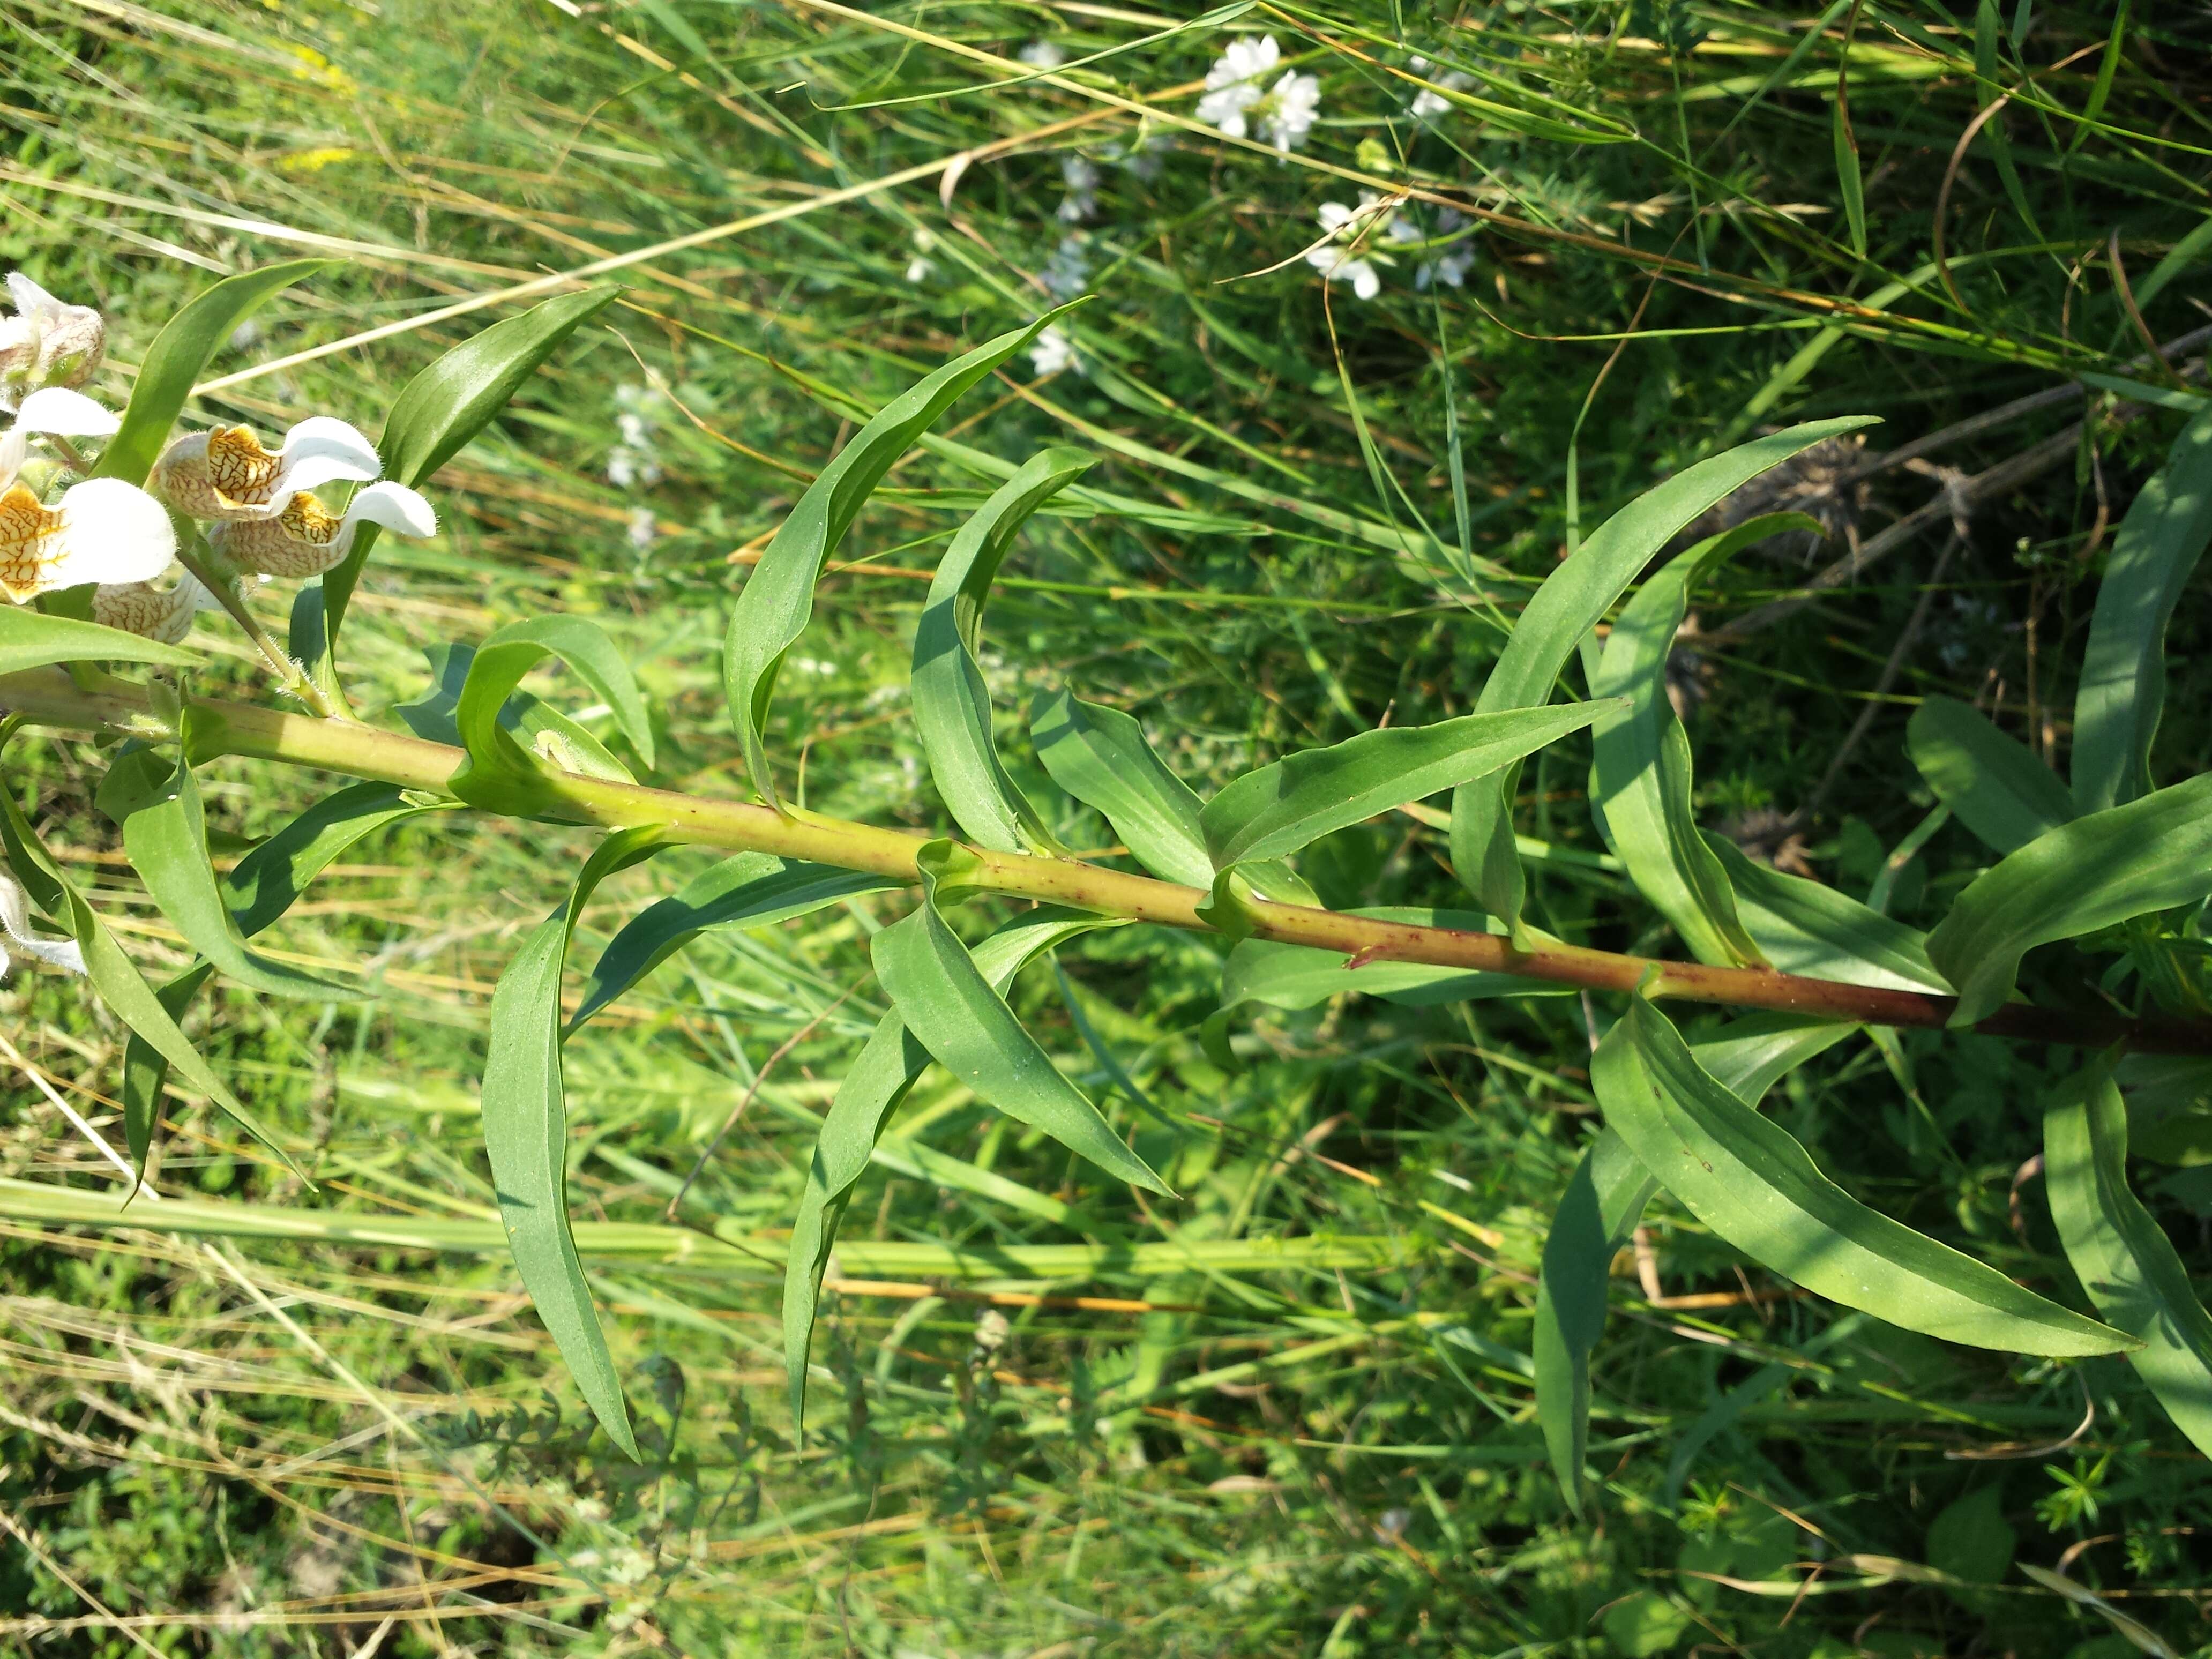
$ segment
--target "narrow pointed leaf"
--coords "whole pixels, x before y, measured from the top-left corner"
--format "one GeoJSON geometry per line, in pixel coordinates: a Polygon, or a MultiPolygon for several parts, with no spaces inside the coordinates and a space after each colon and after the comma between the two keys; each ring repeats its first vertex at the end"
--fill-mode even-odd
{"type": "Polygon", "coordinates": [[[884,876],[793,860],[763,853],[744,853],[720,861],[673,896],[655,902],[618,932],[599,957],[569,1033],[624,994],[644,975],[707,930],[759,927],[805,915],[856,894],[902,884],[884,876]]]}
{"type": "Polygon", "coordinates": [[[562,964],[578,915],[601,879],[662,849],[659,825],[612,832],[601,842],[578,877],[567,903],[530,933],[499,981],[493,997],[482,1093],[483,1133],[504,1229],[525,1287],[585,1400],[610,1437],[634,1461],[639,1456],[617,1375],[574,1245],[566,1204],[567,1125],[559,1030],[562,964]]]}
{"type": "MultiPolygon", "coordinates": [[[[484,329],[442,355],[410,380],[391,408],[378,446],[386,477],[418,489],[500,414],[526,381],[576,328],[618,297],[620,286],[609,284],[555,298],[484,329]]],[[[322,579],[325,656],[316,665],[319,680],[329,684],[328,651],[334,649],[353,594],[380,533],[374,525],[362,525],[345,558],[322,579]]]]}
{"type": "MultiPolygon", "coordinates": [[[[908,1031],[896,1008],[884,1016],[840,1086],[817,1136],[791,1238],[782,1307],[788,1383],[794,1423],[803,1429],[807,1359],[823,1279],[845,1206],[896,1109],[930,1061],[930,1052],[908,1031]]],[[[1048,908],[1030,912],[1004,924],[972,952],[975,967],[994,994],[1003,997],[1021,967],[1060,943],[1101,927],[1119,925],[1115,919],[1048,908]]]]}
{"type": "Polygon", "coordinates": [[[142,362],[119,430],[108,441],[92,473],[143,485],[205,367],[248,317],[275,294],[307,276],[340,263],[331,259],[311,258],[281,263],[224,278],[198,294],[172,317],[155,337],[142,362]]]}
{"type": "MultiPolygon", "coordinates": [[[[1353,969],[1343,952],[1250,938],[1236,945],[1223,966],[1222,1001],[1224,1007],[1251,1000],[1288,1010],[1303,1010],[1347,992],[1374,995],[1402,1006],[1424,1006],[1504,996],[1573,994],[1574,987],[1502,973],[1468,970],[1417,963],[1376,960],[1353,969]]],[[[1344,914],[1372,919],[1495,933],[1497,927],[1478,913],[1422,907],[1382,907],[1353,909],[1344,914]]]]}
{"type": "Polygon", "coordinates": [[[1725,838],[1708,834],[1705,839],[1729,876],[1740,917],[1771,965],[1784,972],[1868,986],[1948,994],[1953,988],[1929,959],[1925,935],[1821,883],[1789,874],[1753,860],[1725,838]]]}
{"type": "Polygon", "coordinates": [[[28,606],[0,605],[0,674],[12,674],[49,665],[84,661],[129,661],[185,667],[198,665],[204,659],[197,653],[74,617],[43,613],[28,606]]]}
{"type": "MultiPolygon", "coordinates": [[[[1752,478],[1814,444],[1873,423],[1872,417],[1847,417],[1793,427],[1693,465],[1614,514],[1549,577],[1524,609],[1477,702],[1478,714],[1540,707],[1550,700],[1559,675],[1580,645],[1658,552],[1689,524],[1752,478]]],[[[1525,886],[1513,838],[1510,805],[1518,781],[1518,768],[1511,767],[1462,787],[1455,793],[1451,837],[1455,868],[1485,910],[1517,929],[1525,886]]]]}
{"type": "Polygon", "coordinates": [[[2139,493],[2122,521],[2100,586],[2076,697],[2072,752],[2073,797],[2077,811],[2090,812],[2128,803],[2150,791],[2149,757],[2164,699],[2166,631],[2178,602],[2212,534],[2212,412],[2199,415],[2185,427],[2160,470],[2139,493]]]}
{"type": "Polygon", "coordinates": [[[1724,965],[1763,965],[1765,958],[1741,922],[1725,869],[1705,844],[1695,820],[1690,743],[1667,694],[1667,664],[1686,610],[1690,590],[1714,568],[1741,548],[1786,530],[1820,528],[1803,514],[1764,514],[1678,556],[1649,580],[1617,617],[1589,684],[1594,699],[1626,697],[1626,708],[1601,717],[1592,726],[1591,793],[1601,829],[1640,894],[1667,919],[1697,960],[1724,965]]]}
{"type": "Polygon", "coordinates": [[[939,914],[931,882],[922,903],[907,918],[875,935],[872,950],[877,972],[902,1020],[933,1056],[995,1109],[1041,1129],[1115,1177],[1157,1193],[1169,1191],[1158,1176],[1122,1142],[1093,1103],[1055,1068],[1048,1054],[984,977],[965,947],[939,914]]]}
{"type": "Polygon", "coordinates": [[[1215,872],[1206,847],[1200,798],[1159,760],[1136,719],[1120,710],[1077,699],[1065,690],[1038,695],[1030,714],[1031,739],[1049,776],[1069,794],[1103,814],[1133,855],[1153,875],[1188,886],[1210,888],[1215,872]]]}
{"type": "Polygon", "coordinates": [[[1370,731],[1326,749],[1297,753],[1237,779],[1205,805],[1200,822],[1215,867],[1283,857],[1324,835],[1500,769],[1584,726],[1614,706],[1591,702],[1464,716],[1425,726],[1370,731]]]}
{"type": "Polygon", "coordinates": [[[814,592],[824,562],[885,473],[955,401],[1027,343],[1060,312],[1053,312],[995,338],[933,373],[884,406],[811,483],[748,577],[732,612],[725,645],[724,672],[728,705],[738,726],[753,786],[770,805],[779,805],[768,763],[763,732],[781,665],[811,618],[814,592]]]}
{"type": "Polygon", "coordinates": [[[558,656],[612,709],[617,725],[648,767],[653,763],[651,724],[628,659],[596,625],[575,617],[553,617],[512,623],[493,632],[473,653],[453,713],[455,728],[470,758],[449,785],[458,798],[494,810],[536,810],[550,798],[544,778],[545,762],[511,735],[501,716],[523,678],[546,656],[558,656]]]}
{"type": "MultiPolygon", "coordinates": [[[[1659,1185],[1611,1127],[1603,1129],[1579,1162],[1546,1238],[1540,1272],[1534,1334],[1537,1410],[1553,1470],[1571,1507],[1582,1513],[1582,1472],[1586,1460],[1590,1394],[1589,1358],[1603,1331],[1612,1260],[1629,1238],[1659,1185]]],[[[1753,1108],[1781,1076],[1848,1036],[1856,1028],[1784,1014],[1752,1013],[1691,1045],[1699,1062],[1720,1085],[1753,1108]]]]}
{"type": "Polygon", "coordinates": [[[180,746],[174,762],[165,762],[151,750],[137,750],[118,758],[100,787],[98,804],[121,827],[125,850],[149,892],[188,945],[228,980],[267,994],[329,1001],[359,1000],[369,994],[288,966],[247,948],[210,861],[202,802],[196,779],[180,746]]]}
{"type": "Polygon", "coordinates": [[[210,1099],[304,1182],[308,1177],[202,1059],[159,996],[36,836],[9,789],[0,788],[0,834],[11,868],[33,901],[80,945],[91,987],[127,1028],[169,1062],[186,1085],[210,1099]]]}
{"type": "Polygon", "coordinates": [[[2107,1064],[2100,1062],[2063,1085],[2044,1118],[2047,1198],[2066,1253],[2089,1297],[2106,1322],[2142,1344],[2125,1356],[2173,1421],[2199,1449],[2212,1456],[2212,1323],[2169,1237],[2130,1188],[2126,1176],[2128,1113],[2107,1064]]]}
{"type": "Polygon", "coordinates": [[[1955,1026],[1973,1024],[2002,1007],[2013,993],[2021,960],[2033,947],[2118,924],[2134,916],[2196,902],[2212,891],[2212,774],[2206,774],[2118,807],[2090,813],[2056,829],[2008,855],[1968,885],[1928,939],[1929,959],[1957,986],[1960,1001],[1950,1022],[1955,1026]]]}
{"type": "Polygon", "coordinates": [[[996,750],[988,690],[977,659],[983,610],[998,569],[1013,540],[1034,511],[1095,465],[1094,456],[1062,447],[1037,453],[993,495],[953,538],[935,574],[915,634],[910,679],[914,714],[927,763],[944,802],[972,842],[997,850],[1059,852],[1059,845],[1000,761],[996,750]]]}
{"type": "Polygon", "coordinates": [[[1916,710],[1908,725],[1907,750],[1923,780],[1969,830],[1999,854],[2008,854],[2076,816],[2072,798],[2055,773],[2021,744],[1998,730],[1983,713],[1948,696],[1931,696],[1916,710]]]}
{"type": "Polygon", "coordinates": [[[1994,1269],[1857,1202],[1820,1173],[1802,1144],[1726,1089],[1705,1070],[1666,1017],[1639,996],[1592,1060],[1592,1082],[1607,1121],[1658,1182],[1711,1231],[1767,1268],[1824,1297],[1928,1335],[2003,1351],[2061,1356],[2112,1352],[2130,1346],[2130,1338],[2023,1289],[1994,1269]]]}

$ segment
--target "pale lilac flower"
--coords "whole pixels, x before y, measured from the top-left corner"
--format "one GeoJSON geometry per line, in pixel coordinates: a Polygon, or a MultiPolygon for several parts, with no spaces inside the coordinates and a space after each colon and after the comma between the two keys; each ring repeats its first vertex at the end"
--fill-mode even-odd
{"type": "Polygon", "coordinates": [[[1163,167],[1166,157],[1175,147],[1172,137],[1164,133],[1155,133],[1118,158],[1124,169],[1142,181],[1150,182],[1158,177],[1163,167]]]}
{"type": "Polygon", "coordinates": [[[1089,275],[1084,240],[1079,234],[1064,237],[1048,261],[1041,279],[1049,293],[1062,301],[1073,299],[1085,291],[1089,275]]]}
{"type": "Polygon", "coordinates": [[[1062,159],[1062,175],[1068,192],[1058,207],[1056,216],[1064,222],[1074,223],[1092,216],[1097,209],[1096,192],[1101,177],[1097,167],[1079,155],[1069,155],[1062,159]]]}

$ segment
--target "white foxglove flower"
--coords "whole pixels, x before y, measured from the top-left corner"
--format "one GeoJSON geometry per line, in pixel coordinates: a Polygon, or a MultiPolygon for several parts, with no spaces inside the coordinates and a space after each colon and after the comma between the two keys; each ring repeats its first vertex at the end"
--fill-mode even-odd
{"type": "MultiPolygon", "coordinates": [[[[11,877],[0,872],[0,930],[19,954],[82,975],[86,971],[80,947],[74,940],[43,939],[31,931],[27,899],[22,889],[11,877]]],[[[4,970],[9,961],[8,950],[0,947],[0,970],[4,970]]]]}
{"type": "MultiPolygon", "coordinates": [[[[1419,90],[1408,107],[1408,112],[1414,120],[1420,122],[1432,121],[1449,112],[1453,106],[1449,100],[1434,90],[1425,88],[1419,90]]],[[[1418,57],[1410,60],[1408,67],[1413,74],[1434,82],[1436,85],[1449,91],[1463,90],[1474,84],[1472,77],[1457,71],[1448,71],[1440,76],[1431,75],[1429,60],[1418,57]]]]}
{"type": "Polygon", "coordinates": [[[273,519],[285,511],[295,495],[334,482],[372,480],[380,475],[382,465],[374,448],[356,428],[331,416],[313,416],[291,427],[280,449],[270,451],[247,426],[220,427],[175,439],[155,463],[152,474],[156,489],[179,511],[197,519],[230,521],[273,519]]]}
{"type": "Polygon", "coordinates": [[[20,482],[0,492],[0,595],[20,605],[45,592],[89,583],[129,583],[149,580],[164,572],[175,558],[175,532],[162,506],[143,490],[118,478],[87,479],[70,488],[51,507],[20,482]]]}
{"type": "MultiPolygon", "coordinates": [[[[222,610],[221,600],[188,572],[171,588],[161,589],[149,581],[102,585],[94,590],[91,615],[96,623],[167,644],[179,644],[189,633],[197,613],[222,610]]],[[[259,579],[249,576],[246,582],[256,582],[259,579]]]]}
{"type": "Polygon", "coordinates": [[[35,435],[100,438],[110,437],[120,428],[117,416],[80,392],[56,386],[34,391],[24,398],[8,429],[0,433],[0,489],[13,483],[28,455],[29,440],[35,435]]]}
{"type": "Polygon", "coordinates": [[[207,533],[210,545],[235,566],[274,576],[301,578],[331,569],[348,555],[359,525],[367,521],[409,538],[423,538],[436,533],[435,512],[418,492],[387,480],[361,489],[342,514],[331,514],[313,493],[303,490],[292,495],[281,513],[272,518],[228,520],[213,525],[207,533]]]}
{"type": "Polygon", "coordinates": [[[1279,47],[1271,33],[1255,39],[1244,36],[1233,40],[1205,76],[1206,92],[1195,109],[1195,118],[1234,138],[1249,136],[1248,112],[1265,96],[1260,78],[1274,70],[1280,59],[1279,47]]]}
{"type": "Polygon", "coordinates": [[[105,353],[105,321],[93,307],[64,304],[18,271],[7,276],[4,282],[15,307],[15,315],[0,319],[0,407],[11,407],[17,396],[46,386],[73,389],[90,379],[105,353]]]}
{"type": "Polygon", "coordinates": [[[1065,61],[1064,54],[1059,47],[1048,40],[1037,40],[1026,44],[1018,54],[1018,61],[1034,69],[1048,71],[1059,68],[1065,61]]]}
{"type": "Polygon", "coordinates": [[[1079,367],[1073,342],[1066,333],[1056,326],[1048,326],[1038,334],[1029,349],[1033,372],[1041,378],[1079,367]]]}

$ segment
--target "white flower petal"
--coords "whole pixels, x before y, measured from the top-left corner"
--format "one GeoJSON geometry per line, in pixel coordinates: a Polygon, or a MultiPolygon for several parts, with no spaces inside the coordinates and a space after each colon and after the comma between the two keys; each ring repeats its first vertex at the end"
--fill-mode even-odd
{"type": "Polygon", "coordinates": [[[359,521],[372,523],[393,532],[415,538],[425,538],[437,533],[437,518],[429,502],[419,493],[396,482],[386,481],[370,484],[356,496],[344,514],[343,524],[349,526],[359,521]]]}
{"type": "MultiPolygon", "coordinates": [[[[27,901],[21,887],[10,877],[0,873],[0,929],[21,953],[82,975],[85,971],[81,949],[74,940],[41,939],[31,931],[27,901]]],[[[0,969],[5,968],[8,959],[5,951],[0,951],[0,969]]]]}
{"type": "Polygon", "coordinates": [[[118,478],[98,478],[78,483],[64,493],[57,507],[61,518],[56,554],[44,576],[44,587],[60,588],[90,582],[120,584],[147,580],[164,572],[175,559],[175,532],[165,508],[141,489],[118,478]]]}
{"type": "Polygon", "coordinates": [[[120,419],[85,394],[58,386],[51,386],[33,392],[23,399],[16,416],[15,427],[23,432],[75,437],[110,437],[119,429],[120,419]]]}
{"type": "Polygon", "coordinates": [[[62,302],[21,272],[11,272],[5,276],[5,283],[19,312],[27,317],[46,321],[57,316],[64,308],[62,302]]]}
{"type": "Polygon", "coordinates": [[[290,428],[281,452],[283,459],[276,492],[288,499],[289,495],[340,480],[363,481],[378,477],[382,464],[373,445],[352,425],[331,416],[312,416],[290,428]]]}

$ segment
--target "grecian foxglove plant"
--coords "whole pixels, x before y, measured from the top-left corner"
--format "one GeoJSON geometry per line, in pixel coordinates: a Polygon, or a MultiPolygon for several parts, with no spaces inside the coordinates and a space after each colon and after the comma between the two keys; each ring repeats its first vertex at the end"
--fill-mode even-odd
{"type": "MultiPolygon", "coordinates": [[[[346,848],[403,819],[461,808],[574,828],[585,841],[567,900],[527,934],[496,988],[482,1093],[484,1139],[518,1271],[587,1404],[614,1443],[636,1455],[623,1389],[570,1231],[565,1199],[564,1048],[653,967],[711,928],[755,928],[875,890],[912,896],[872,949],[891,1010],[850,1066],[822,1124],[789,1243],[783,1323],[793,1408],[802,1413],[817,1300],[843,1210],[899,1103],[932,1065],[1108,1174],[1173,1205],[1166,1183],[1022,1024],[1005,994],[1026,965],[1105,927],[1165,926],[1220,937],[1224,1007],[1194,1037],[1232,1067],[1227,1024],[1248,1004],[1301,1008],[1345,993],[1435,1003],[1585,993],[1597,1042],[1590,1073],[1602,1115],[1545,1245],[1533,1332],[1539,1413],[1559,1480],[1582,1504],[1590,1377],[1613,1254],[1662,1190],[1729,1246],[1808,1291],[1946,1341],[2052,1358],[2124,1352],[2188,1437],[2212,1451],[2212,1327],[2172,1247],[2127,1187],[2128,1091],[2145,1055],[2212,1055],[2212,1005],[2197,975],[2212,881],[2212,774],[2160,784],[2149,771],[2166,621],[2212,528],[2199,480],[2212,453],[2212,416],[2198,415],[2123,524],[2087,637],[2070,784],[1966,706],[1930,698],[1911,721],[1910,758],[1944,805],[1990,846],[1990,863],[1926,935],[1828,886],[1755,863],[1694,824],[1691,746],[1665,692],[1668,653],[1699,581],[1744,548],[1805,521],[1771,514],[1674,551],[1685,529],[1763,471],[1869,422],[1840,418],[1792,427],[1692,465],[1607,520],[1526,599],[1469,714],[1282,757],[1203,799],[1172,771],[1132,717],[1061,687],[1036,701],[1028,736],[1052,785],[1103,815],[1139,870],[1071,854],[1000,757],[980,641],[992,586],[1030,516],[1057,498],[1111,510],[1081,483],[1092,456],[1054,447],[1015,466],[948,543],[915,628],[911,678],[915,740],[953,822],[936,838],[818,816],[782,798],[775,694],[826,562],[886,474],[969,390],[1051,337],[1055,311],[939,368],[866,420],[799,499],[731,605],[722,659],[726,702],[756,799],[678,794],[648,786],[654,727],[629,661],[584,617],[517,620],[480,641],[416,736],[355,720],[331,665],[351,594],[380,533],[430,534],[423,485],[611,292],[580,291],[493,326],[433,364],[404,390],[375,443],[328,416],[301,422],[273,449],[239,426],[173,432],[203,363],[258,303],[315,269],[306,261],[227,279],[192,301],[155,339],[118,425],[27,387],[16,424],[23,443],[61,440],[40,483],[10,483],[0,678],[8,739],[26,726],[107,743],[100,802],[149,894],[200,960],[155,988],[38,836],[13,790],[0,791],[0,927],[15,953],[74,969],[133,1034],[119,1085],[131,1152],[144,1166],[166,1076],[253,1123],[178,1023],[206,980],[325,1004],[360,992],[283,964],[252,944],[346,848]],[[2087,1297],[2069,1307],[1857,1201],[1759,1105],[1786,1073],[1871,1027],[1966,1029],[2078,1055],[2041,1125],[2052,1212],[2087,1297]],[[1653,959],[1565,944],[1531,920],[1512,808],[1526,759],[1586,731],[1595,827],[1683,954],[1653,959]],[[189,695],[175,618],[149,601],[83,616],[82,588],[153,581],[176,553],[242,624],[254,624],[239,574],[319,575],[293,605],[289,653],[271,654],[274,701],[215,702],[189,695]],[[1298,875],[1299,856],[1332,832],[1446,793],[1462,908],[1331,911],[1298,875]],[[210,861],[195,768],[222,755],[353,776],[219,877],[210,861]],[[681,844],[724,848],[727,860],[628,923],[599,956],[568,1021],[561,994],[577,917],[603,878],[681,844]],[[2020,981],[2026,954],[2063,941],[2117,955],[2093,1000],[2029,1000],[2020,981]],[[623,754],[518,686],[547,658],[564,661],[611,714],[623,754]],[[1729,1012],[1687,1034],[1667,1009],[1686,1002],[1729,1012]],[[972,904],[998,926],[956,931],[947,914],[972,904]]],[[[1216,91],[1249,118],[1256,62],[1227,64],[1216,91]]]]}

